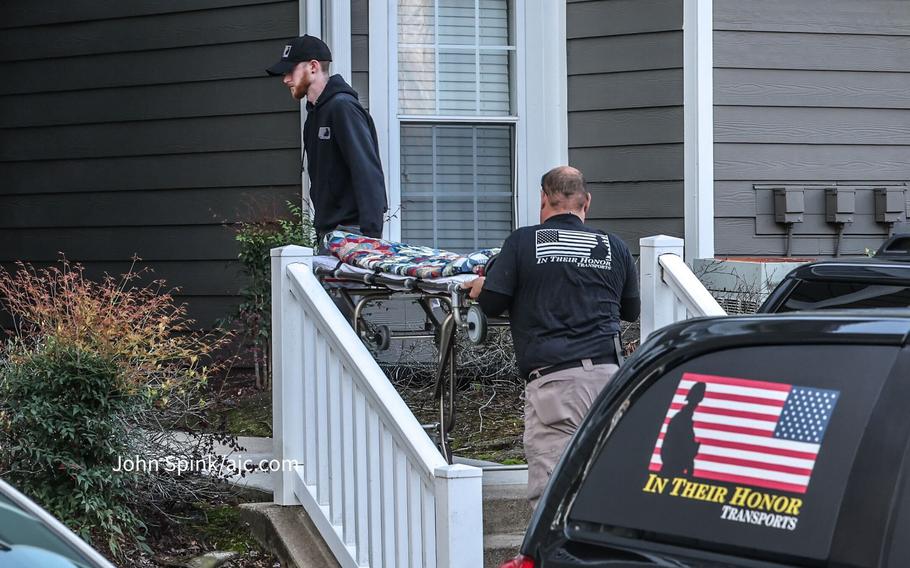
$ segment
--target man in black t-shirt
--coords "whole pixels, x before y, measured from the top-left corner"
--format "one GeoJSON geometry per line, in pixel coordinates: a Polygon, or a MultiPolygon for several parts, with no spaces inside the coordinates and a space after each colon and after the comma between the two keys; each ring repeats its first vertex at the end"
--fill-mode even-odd
{"type": "Polygon", "coordinates": [[[631,322],[639,317],[640,301],[634,260],[625,244],[617,237],[586,226],[584,222],[591,200],[582,175],[577,169],[563,165],[550,171],[542,177],[540,224],[515,230],[507,239],[485,278],[478,278],[465,285],[487,315],[496,316],[508,309],[515,352],[520,372],[529,380],[526,388],[524,448],[529,470],[528,495],[532,505],[536,504],[565,446],[596,397],[617,370],[620,355],[617,351],[620,319],[631,322]]]}

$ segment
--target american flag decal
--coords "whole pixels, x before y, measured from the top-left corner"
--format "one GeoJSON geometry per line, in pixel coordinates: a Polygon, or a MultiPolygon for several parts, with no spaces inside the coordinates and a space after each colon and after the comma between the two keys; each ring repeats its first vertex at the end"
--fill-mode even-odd
{"type": "Polygon", "coordinates": [[[839,396],[839,391],[819,389],[771,382],[689,373],[684,373],[667,412],[650,461],[649,470],[667,475],[687,475],[691,477],[747,485],[802,494],[806,492],[823,439],[839,396]]]}
{"type": "Polygon", "coordinates": [[[537,229],[536,234],[536,258],[549,257],[566,257],[591,258],[593,250],[600,245],[605,248],[605,260],[611,260],[609,239],[605,236],[589,232],[558,229],[537,229]]]}

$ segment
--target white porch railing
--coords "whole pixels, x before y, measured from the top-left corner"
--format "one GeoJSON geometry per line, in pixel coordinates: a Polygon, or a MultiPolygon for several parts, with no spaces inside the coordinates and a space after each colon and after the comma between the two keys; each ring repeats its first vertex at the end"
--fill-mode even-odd
{"type": "Polygon", "coordinates": [[[481,469],[458,465],[449,466],[311,271],[308,263],[312,250],[289,245],[272,251],[273,393],[274,452],[284,467],[276,476],[274,499],[278,505],[302,505],[342,566],[472,568],[483,565],[481,469]]]}
{"type": "Polygon", "coordinates": [[[684,241],[678,238],[661,235],[640,239],[640,251],[641,311],[640,322],[642,343],[654,331],[672,323],[691,317],[726,315],[725,311],[684,262],[684,241]]]}

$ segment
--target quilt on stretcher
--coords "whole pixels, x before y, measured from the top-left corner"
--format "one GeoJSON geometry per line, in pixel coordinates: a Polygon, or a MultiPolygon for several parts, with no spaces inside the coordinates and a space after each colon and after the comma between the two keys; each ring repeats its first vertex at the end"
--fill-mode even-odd
{"type": "Polygon", "coordinates": [[[384,273],[428,279],[446,277],[462,274],[472,274],[483,275],[485,265],[493,255],[499,252],[499,248],[479,250],[465,255],[422,246],[387,241],[339,231],[333,231],[325,236],[325,245],[331,254],[347,264],[384,273]]]}

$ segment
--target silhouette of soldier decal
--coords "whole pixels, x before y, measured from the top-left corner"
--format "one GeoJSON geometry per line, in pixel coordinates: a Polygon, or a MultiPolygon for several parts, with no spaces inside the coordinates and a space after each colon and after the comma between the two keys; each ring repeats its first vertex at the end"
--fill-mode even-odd
{"type": "Polygon", "coordinates": [[[611,255],[609,247],[605,241],[608,238],[605,236],[597,236],[597,244],[591,251],[590,258],[597,260],[610,260],[611,255]]]}
{"type": "Polygon", "coordinates": [[[706,384],[698,382],[694,384],[690,389],[686,397],[686,405],[678,411],[670,421],[660,452],[662,461],[661,474],[669,477],[674,476],[692,475],[694,468],[694,459],[697,454],[700,445],[696,440],[693,422],[693,416],[697,406],[704,399],[706,384]]]}

